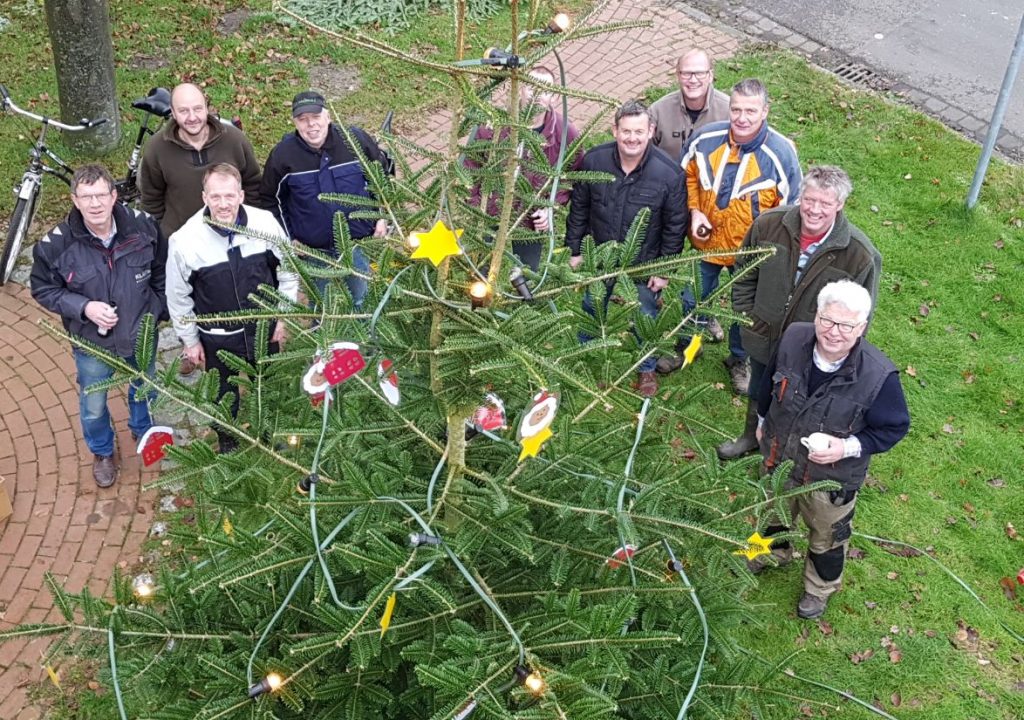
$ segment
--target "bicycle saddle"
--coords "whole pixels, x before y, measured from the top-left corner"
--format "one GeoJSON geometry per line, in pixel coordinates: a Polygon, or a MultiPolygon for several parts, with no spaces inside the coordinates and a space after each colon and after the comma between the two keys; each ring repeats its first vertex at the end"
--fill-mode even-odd
{"type": "Polygon", "coordinates": [[[138,99],[132,102],[132,107],[163,118],[169,117],[171,113],[170,93],[166,88],[159,87],[151,89],[146,97],[138,99]]]}

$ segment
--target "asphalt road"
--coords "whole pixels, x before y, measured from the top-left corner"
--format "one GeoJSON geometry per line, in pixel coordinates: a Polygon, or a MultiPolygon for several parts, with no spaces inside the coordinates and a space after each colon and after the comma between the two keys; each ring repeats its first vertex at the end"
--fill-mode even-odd
{"type": "MultiPolygon", "coordinates": [[[[800,0],[744,0],[743,5],[829,48],[837,50],[874,70],[942,100],[949,105],[985,121],[991,117],[1024,10],[1022,0],[800,0]]],[[[1002,127],[1024,139],[1024,81],[1018,77],[1002,127]]],[[[697,0],[693,4],[706,10],[735,8],[740,4],[732,0],[697,0]]]]}

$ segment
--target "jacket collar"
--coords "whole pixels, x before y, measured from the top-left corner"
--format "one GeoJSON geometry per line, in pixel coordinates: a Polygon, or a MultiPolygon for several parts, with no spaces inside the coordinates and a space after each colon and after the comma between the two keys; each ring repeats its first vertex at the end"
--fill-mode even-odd
{"type": "MultiPolygon", "coordinates": [[[[240,205],[236,219],[234,224],[240,227],[247,227],[247,215],[244,205],[240,205]]],[[[218,234],[226,238],[231,238],[235,233],[235,231],[211,224],[207,226],[218,234]]],[[[204,220],[212,217],[208,207],[204,207],[203,212],[204,220]]]]}

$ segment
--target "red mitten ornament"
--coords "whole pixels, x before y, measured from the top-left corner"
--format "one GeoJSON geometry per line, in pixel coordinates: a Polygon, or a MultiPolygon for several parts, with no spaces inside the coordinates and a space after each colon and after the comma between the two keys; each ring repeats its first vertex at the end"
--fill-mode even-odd
{"type": "Polygon", "coordinates": [[[365,368],[366,364],[357,344],[345,342],[338,342],[331,346],[329,357],[324,366],[323,374],[330,386],[333,387],[348,379],[365,368]]]}
{"type": "Polygon", "coordinates": [[[617,570],[627,559],[631,559],[635,555],[636,547],[631,544],[627,544],[619,548],[606,560],[606,565],[612,570],[617,570]]]}
{"type": "Polygon", "coordinates": [[[139,440],[137,448],[137,454],[141,455],[144,466],[151,466],[165,457],[164,445],[174,445],[173,436],[173,428],[166,426],[152,426],[139,440]]]}
{"type": "Polygon", "coordinates": [[[487,431],[493,432],[505,429],[507,425],[505,409],[503,402],[500,397],[493,393],[486,393],[485,398],[485,404],[475,410],[470,420],[470,425],[479,432],[487,431]]]}

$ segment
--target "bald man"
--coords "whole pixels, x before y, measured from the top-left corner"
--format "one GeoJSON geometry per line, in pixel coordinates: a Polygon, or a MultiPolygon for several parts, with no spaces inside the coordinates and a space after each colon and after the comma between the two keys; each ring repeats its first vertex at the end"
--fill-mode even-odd
{"type": "Polygon", "coordinates": [[[194,84],[184,82],[173,89],[171,96],[172,117],[147,145],[139,175],[142,207],[158,220],[165,236],[169,237],[204,205],[202,198],[202,182],[205,171],[215,164],[228,163],[239,169],[246,195],[255,200],[258,196],[261,178],[260,168],[250,143],[242,131],[210,114],[204,92],[194,84]]]}
{"type": "MultiPolygon", "coordinates": [[[[175,87],[171,94],[171,118],[147,144],[139,174],[142,207],[159,222],[164,237],[170,237],[205,205],[202,196],[203,180],[207,168],[226,162],[237,168],[241,175],[245,196],[254,200],[258,197],[262,174],[251,144],[241,130],[209,113],[205,95],[199,87],[189,82],[175,87]]],[[[190,375],[197,366],[187,355],[183,355],[179,368],[180,375],[190,375]]]]}
{"type": "Polygon", "coordinates": [[[676,64],[675,73],[680,91],[673,92],[661,98],[651,106],[650,111],[656,126],[653,143],[675,160],[680,160],[682,152],[695,132],[707,124],[729,119],[729,96],[714,88],[714,64],[709,54],[704,49],[696,48],[682,54],[676,64]]]}

